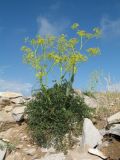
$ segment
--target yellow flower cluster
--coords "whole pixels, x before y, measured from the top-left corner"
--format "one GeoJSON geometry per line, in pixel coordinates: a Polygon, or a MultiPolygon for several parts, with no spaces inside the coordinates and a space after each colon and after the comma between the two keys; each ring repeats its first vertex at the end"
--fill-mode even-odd
{"type": "Polygon", "coordinates": [[[45,39],[40,37],[38,37],[37,40],[37,44],[39,45],[43,45],[45,43],[45,39]]]}
{"type": "Polygon", "coordinates": [[[56,54],[53,52],[52,52],[48,54],[48,58],[52,60],[54,60],[55,63],[59,63],[67,61],[67,56],[66,55],[60,56],[56,54]]]}
{"type": "Polygon", "coordinates": [[[79,24],[78,23],[74,23],[71,27],[73,30],[78,28],[79,26],[79,24]]]}
{"type": "Polygon", "coordinates": [[[32,62],[32,67],[36,69],[36,70],[40,70],[41,68],[40,63],[41,59],[40,55],[38,58],[37,56],[37,60],[34,56],[34,61],[32,58],[31,64],[32,62]]]}
{"type": "Polygon", "coordinates": [[[79,53],[77,53],[72,55],[71,55],[69,59],[69,63],[70,65],[74,65],[78,62],[82,62],[87,60],[87,57],[79,53]]]}
{"type": "Polygon", "coordinates": [[[79,30],[77,33],[80,37],[84,37],[88,39],[90,39],[95,36],[91,33],[87,33],[87,32],[83,30],[79,30]]]}
{"type": "Polygon", "coordinates": [[[86,36],[86,32],[83,30],[79,30],[77,33],[78,35],[82,37],[85,36],[86,36]]]}
{"type": "Polygon", "coordinates": [[[25,46],[22,46],[21,50],[26,53],[32,52],[33,51],[29,48],[25,46]]]}
{"type": "Polygon", "coordinates": [[[91,53],[89,54],[92,55],[96,55],[100,54],[100,49],[98,48],[91,48],[87,49],[87,52],[91,53]]]}
{"type": "Polygon", "coordinates": [[[45,43],[45,39],[39,36],[35,39],[31,39],[30,41],[31,45],[43,45],[45,43]]]}
{"type": "Polygon", "coordinates": [[[76,47],[75,46],[78,42],[79,41],[75,38],[73,38],[69,40],[68,47],[72,48],[76,47]]]}

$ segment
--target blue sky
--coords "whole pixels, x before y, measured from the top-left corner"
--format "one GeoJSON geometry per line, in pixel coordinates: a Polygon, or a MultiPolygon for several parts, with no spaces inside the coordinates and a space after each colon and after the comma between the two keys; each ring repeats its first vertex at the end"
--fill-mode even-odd
{"type": "Polygon", "coordinates": [[[100,56],[92,58],[86,63],[81,65],[74,84],[75,88],[86,88],[87,86],[90,73],[96,70],[102,70],[104,73],[104,75],[108,75],[110,73],[114,84],[113,85],[120,89],[120,25],[120,0],[56,0],[6,0],[0,0],[0,91],[4,91],[8,90],[20,92],[26,94],[30,93],[30,90],[36,86],[36,81],[34,77],[34,73],[32,69],[28,66],[22,63],[22,53],[20,49],[23,44],[24,38],[28,36],[31,37],[35,37],[35,35],[39,33],[45,34],[50,33],[54,34],[67,33],[68,35],[72,35],[69,29],[74,22],[78,22],[81,28],[90,31],[94,26],[101,27],[103,31],[103,35],[101,39],[97,43],[101,49],[102,54],[100,56]]]}

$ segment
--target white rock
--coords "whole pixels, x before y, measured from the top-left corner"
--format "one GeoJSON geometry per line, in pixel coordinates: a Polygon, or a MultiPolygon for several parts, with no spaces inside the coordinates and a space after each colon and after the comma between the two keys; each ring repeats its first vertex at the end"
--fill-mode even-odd
{"type": "Polygon", "coordinates": [[[109,125],[110,124],[115,123],[119,123],[120,121],[120,112],[117,113],[111,116],[107,119],[109,125]]]}
{"type": "Polygon", "coordinates": [[[87,118],[85,118],[84,121],[83,126],[83,130],[82,137],[81,146],[86,147],[84,146],[88,146],[92,148],[93,148],[97,145],[102,143],[102,138],[103,138],[101,134],[100,134],[98,130],[93,124],[91,120],[87,118]]]}
{"type": "Polygon", "coordinates": [[[63,153],[59,153],[57,154],[47,154],[42,158],[39,160],[65,160],[65,155],[63,153]]]}
{"type": "Polygon", "coordinates": [[[102,152],[97,149],[89,148],[88,151],[89,153],[97,156],[103,159],[107,159],[107,158],[102,152]]]}
{"type": "Polygon", "coordinates": [[[6,151],[5,143],[0,140],[0,160],[4,160],[4,158],[6,154],[7,150],[6,151]]]}
{"type": "Polygon", "coordinates": [[[112,134],[119,136],[120,136],[120,124],[115,124],[111,126],[109,130],[109,133],[112,134]]]}
{"type": "Polygon", "coordinates": [[[12,102],[16,104],[21,104],[25,103],[25,101],[23,97],[18,97],[16,98],[12,98],[11,101],[12,102]]]}
{"type": "Polygon", "coordinates": [[[15,107],[12,111],[12,115],[14,119],[16,122],[20,121],[24,118],[24,114],[26,107],[27,106],[22,106],[20,107],[15,107]]]}
{"type": "Polygon", "coordinates": [[[22,94],[14,92],[0,92],[0,97],[11,98],[23,97],[22,96],[22,94]]]}
{"type": "Polygon", "coordinates": [[[87,95],[82,96],[84,97],[84,102],[91,108],[97,108],[98,106],[97,102],[94,98],[86,96],[87,95]]]}

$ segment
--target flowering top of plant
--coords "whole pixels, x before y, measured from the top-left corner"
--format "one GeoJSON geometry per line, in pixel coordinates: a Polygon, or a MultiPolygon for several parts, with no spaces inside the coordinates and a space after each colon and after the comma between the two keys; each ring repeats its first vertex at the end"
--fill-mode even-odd
{"type": "Polygon", "coordinates": [[[62,34],[58,36],[50,35],[42,36],[38,35],[34,38],[32,39],[28,38],[25,40],[26,46],[25,44],[22,48],[23,53],[24,51],[24,62],[30,65],[35,69],[36,73],[36,77],[40,80],[41,84],[44,84],[44,78],[48,79],[48,74],[53,70],[54,66],[55,66],[59,67],[60,71],[60,80],[64,75],[65,77],[68,73],[72,76],[74,76],[77,72],[79,63],[84,62],[88,60],[88,53],[91,55],[96,55],[100,54],[100,50],[97,46],[97,48],[85,48],[85,46],[91,39],[95,38],[99,38],[101,35],[101,30],[98,28],[93,28],[92,32],[90,33],[84,30],[80,29],[79,25],[78,23],[74,23],[71,27],[72,30],[76,32],[74,36],[69,38],[66,34],[62,34]]]}
{"type": "Polygon", "coordinates": [[[91,53],[89,54],[92,55],[96,55],[100,54],[100,49],[98,48],[91,48],[87,49],[87,52],[91,53]]]}

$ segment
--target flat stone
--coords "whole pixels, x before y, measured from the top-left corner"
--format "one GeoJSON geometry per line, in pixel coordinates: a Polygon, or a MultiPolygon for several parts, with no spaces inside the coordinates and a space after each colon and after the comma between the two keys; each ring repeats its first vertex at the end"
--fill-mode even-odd
{"type": "Polygon", "coordinates": [[[103,137],[99,132],[99,130],[95,127],[90,119],[86,118],[84,120],[83,127],[82,138],[81,142],[81,146],[86,147],[84,146],[88,146],[92,148],[93,148],[97,145],[102,143],[102,139],[103,137]]]}
{"type": "Polygon", "coordinates": [[[93,154],[91,155],[95,155],[103,159],[107,159],[107,157],[100,151],[96,148],[94,150],[93,148],[89,148],[88,151],[88,153],[93,154]]]}
{"type": "Polygon", "coordinates": [[[120,123],[120,112],[117,112],[117,113],[111,116],[107,119],[108,123],[108,124],[119,123],[120,123]]]}

